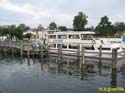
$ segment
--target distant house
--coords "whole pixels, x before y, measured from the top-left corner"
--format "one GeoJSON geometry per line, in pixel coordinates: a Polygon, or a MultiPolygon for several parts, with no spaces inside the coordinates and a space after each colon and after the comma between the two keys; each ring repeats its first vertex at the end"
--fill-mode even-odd
{"type": "Polygon", "coordinates": [[[4,41],[7,40],[7,36],[0,36],[0,41],[4,41]]]}
{"type": "Polygon", "coordinates": [[[115,38],[121,38],[121,33],[120,32],[116,32],[114,35],[115,38]]]}

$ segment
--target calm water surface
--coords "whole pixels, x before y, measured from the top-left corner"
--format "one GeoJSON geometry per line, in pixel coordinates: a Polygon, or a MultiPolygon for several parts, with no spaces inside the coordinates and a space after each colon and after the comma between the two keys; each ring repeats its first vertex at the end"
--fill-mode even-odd
{"type": "MultiPolygon", "coordinates": [[[[113,86],[111,83],[112,80],[111,75],[111,69],[110,64],[103,64],[101,68],[98,68],[98,63],[91,62],[88,64],[87,64],[83,75],[81,72],[79,61],[75,60],[64,59],[60,61],[57,59],[53,57],[49,57],[47,58],[42,60],[42,61],[38,59],[29,59],[31,60],[23,59],[21,62],[21,60],[17,58],[13,59],[1,59],[0,62],[0,88],[2,88],[3,89],[5,93],[107,93],[105,92],[99,92],[97,89],[101,87],[109,87],[113,86]]],[[[118,69],[117,74],[117,79],[116,81],[117,85],[115,86],[120,87],[125,87],[125,66],[124,64],[118,69]]],[[[114,93],[118,93],[120,92],[116,92],[114,93]]]]}

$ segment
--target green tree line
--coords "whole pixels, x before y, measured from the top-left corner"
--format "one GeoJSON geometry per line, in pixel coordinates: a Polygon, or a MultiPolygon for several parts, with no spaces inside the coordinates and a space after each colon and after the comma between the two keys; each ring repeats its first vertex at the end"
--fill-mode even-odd
{"type": "Polygon", "coordinates": [[[23,32],[29,30],[27,29],[31,29],[27,26],[24,25],[26,24],[21,24],[17,26],[15,25],[10,25],[4,26],[0,26],[0,36],[8,36],[9,40],[10,38],[13,39],[11,38],[16,37],[18,39],[23,39],[23,32]]]}

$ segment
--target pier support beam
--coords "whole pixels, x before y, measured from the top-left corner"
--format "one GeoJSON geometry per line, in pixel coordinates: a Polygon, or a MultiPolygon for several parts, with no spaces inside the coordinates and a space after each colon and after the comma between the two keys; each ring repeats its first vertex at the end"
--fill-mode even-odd
{"type": "Polygon", "coordinates": [[[78,48],[77,50],[78,62],[80,59],[80,45],[78,43],[77,48],[78,48]]]}
{"type": "Polygon", "coordinates": [[[63,45],[59,44],[58,49],[58,59],[61,60],[62,56],[62,46],[63,45]]]}
{"type": "Polygon", "coordinates": [[[85,62],[85,53],[84,55],[85,51],[83,45],[82,47],[82,55],[81,68],[81,80],[85,79],[84,78],[84,74],[85,62]]]}
{"type": "Polygon", "coordinates": [[[29,67],[30,65],[30,45],[28,43],[27,47],[28,45],[27,50],[27,63],[29,67]]]}
{"type": "Polygon", "coordinates": [[[111,73],[112,77],[110,78],[112,78],[111,85],[112,87],[116,87],[117,83],[116,84],[117,76],[117,49],[113,49],[112,52],[112,72],[111,73]]]}
{"type": "Polygon", "coordinates": [[[42,45],[40,49],[41,51],[41,58],[43,58],[43,49],[42,45]]]}
{"type": "Polygon", "coordinates": [[[101,59],[102,55],[102,45],[100,45],[100,46],[99,50],[100,48],[99,53],[99,73],[101,76],[101,72],[102,62],[102,57],[101,59]]]}

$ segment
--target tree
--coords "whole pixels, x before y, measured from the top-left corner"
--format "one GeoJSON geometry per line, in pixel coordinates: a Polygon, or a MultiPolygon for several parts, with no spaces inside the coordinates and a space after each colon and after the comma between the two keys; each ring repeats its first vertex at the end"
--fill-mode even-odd
{"type": "Polygon", "coordinates": [[[17,27],[14,32],[15,32],[15,36],[19,39],[23,39],[23,30],[18,27],[17,27]]]}
{"type": "Polygon", "coordinates": [[[32,34],[31,33],[27,33],[24,37],[24,38],[28,38],[30,40],[32,36],[32,34]]]}
{"type": "Polygon", "coordinates": [[[57,26],[55,22],[51,22],[49,25],[49,29],[52,30],[58,29],[57,28],[57,26]]]}
{"type": "Polygon", "coordinates": [[[88,21],[87,22],[87,17],[83,12],[79,12],[77,16],[74,17],[73,23],[73,27],[75,31],[80,31],[85,30],[85,25],[86,25],[88,21]]]}
{"type": "Polygon", "coordinates": [[[19,24],[18,28],[24,32],[25,31],[29,30],[31,28],[29,27],[24,24],[19,24]]]}
{"type": "Polygon", "coordinates": [[[125,31],[125,23],[123,22],[115,22],[113,26],[114,28],[114,32],[121,32],[125,31]]]}
{"type": "Polygon", "coordinates": [[[100,22],[96,27],[95,31],[97,34],[104,35],[110,35],[110,36],[114,34],[113,29],[113,25],[112,25],[110,21],[109,23],[109,20],[107,16],[103,16],[105,17],[102,17],[100,22]]]}
{"type": "Polygon", "coordinates": [[[62,31],[67,31],[67,27],[65,26],[59,26],[58,29],[62,31]]]}
{"type": "Polygon", "coordinates": [[[92,26],[90,27],[88,27],[84,30],[89,31],[94,31],[95,28],[92,26]]]}

